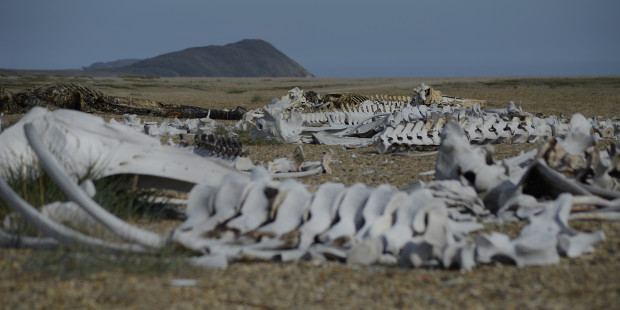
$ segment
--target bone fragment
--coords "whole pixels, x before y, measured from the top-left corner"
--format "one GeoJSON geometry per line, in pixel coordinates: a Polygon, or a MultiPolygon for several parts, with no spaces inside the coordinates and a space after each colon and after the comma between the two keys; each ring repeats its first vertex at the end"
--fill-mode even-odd
{"type": "Polygon", "coordinates": [[[353,246],[349,252],[347,258],[347,264],[354,265],[361,265],[365,266],[373,264],[379,260],[383,252],[383,246],[381,241],[377,239],[372,239],[368,238],[353,246]]]}
{"type": "Polygon", "coordinates": [[[227,257],[223,254],[206,254],[201,256],[189,258],[189,262],[193,265],[210,269],[220,269],[225,270],[228,266],[228,261],[227,257]]]}
{"type": "Polygon", "coordinates": [[[44,238],[29,237],[23,236],[18,236],[10,234],[0,230],[0,247],[5,248],[12,248],[10,247],[19,248],[48,249],[49,250],[58,249],[58,242],[53,238],[48,237],[44,238]]]}

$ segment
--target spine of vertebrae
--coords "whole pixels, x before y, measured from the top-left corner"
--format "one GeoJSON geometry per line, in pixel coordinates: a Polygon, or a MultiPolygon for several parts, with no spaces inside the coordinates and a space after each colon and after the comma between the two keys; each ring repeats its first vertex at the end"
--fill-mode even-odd
{"type": "MultiPolygon", "coordinates": [[[[480,144],[515,143],[534,143],[567,133],[571,127],[569,120],[554,116],[545,118],[541,118],[514,109],[512,102],[510,107],[504,110],[490,111],[481,111],[475,107],[471,109],[463,110],[446,109],[442,111],[424,106],[417,106],[407,107],[394,117],[394,121],[378,136],[379,152],[383,153],[412,146],[437,146],[441,143],[440,135],[445,124],[450,120],[457,121],[463,129],[468,140],[472,143],[480,144]]],[[[599,137],[610,138],[620,135],[620,123],[609,120],[601,121],[590,119],[589,126],[599,137]]]]}
{"type": "Polygon", "coordinates": [[[368,121],[376,115],[393,113],[405,107],[408,103],[404,101],[375,101],[367,100],[358,105],[353,105],[347,104],[338,110],[335,109],[316,112],[302,112],[301,115],[304,122],[308,124],[327,124],[331,126],[346,125],[357,125],[368,121]]]}
{"type": "MultiPolygon", "coordinates": [[[[173,233],[173,239],[191,249],[198,251],[221,252],[231,259],[247,258],[269,260],[278,258],[284,261],[296,260],[308,255],[323,255],[345,259],[353,263],[370,264],[376,262],[396,263],[403,252],[410,254],[402,256],[405,264],[421,265],[435,259],[450,262],[461,259],[454,256],[460,251],[448,251],[448,256],[442,255],[446,248],[461,248],[464,244],[456,244],[452,241],[462,239],[470,230],[478,227],[474,216],[461,217],[458,222],[449,218],[450,214],[464,212],[464,208],[478,215],[488,214],[474,190],[455,181],[436,182],[412,192],[402,191],[386,184],[373,188],[359,183],[351,186],[335,183],[325,183],[312,191],[302,184],[292,181],[281,183],[265,179],[252,181],[236,177],[225,178],[220,187],[208,189],[213,194],[202,201],[192,200],[188,208],[188,219],[205,212],[210,215],[202,221],[189,220],[173,233]],[[412,249],[406,249],[407,243],[428,243],[423,253],[416,253],[424,258],[420,261],[410,259],[412,249]]],[[[198,187],[190,193],[205,189],[198,187]]]]}

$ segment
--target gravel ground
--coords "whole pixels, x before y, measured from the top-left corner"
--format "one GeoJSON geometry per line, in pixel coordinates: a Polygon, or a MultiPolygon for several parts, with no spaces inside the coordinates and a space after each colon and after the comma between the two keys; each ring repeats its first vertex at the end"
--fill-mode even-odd
{"type": "MultiPolygon", "coordinates": [[[[595,252],[573,259],[562,259],[558,265],[520,268],[510,265],[482,265],[469,272],[428,268],[414,269],[382,266],[356,267],[337,262],[302,261],[293,263],[238,262],[230,264],[227,270],[207,270],[191,267],[183,261],[183,256],[165,251],[156,257],[116,257],[95,253],[80,253],[65,250],[43,251],[0,249],[0,304],[2,309],[120,309],[183,309],[206,308],[235,309],[389,308],[546,309],[615,309],[620,303],[620,223],[607,221],[570,221],[573,227],[582,231],[604,230],[606,241],[596,246],[595,252]]],[[[600,115],[607,117],[620,116],[620,77],[585,78],[376,79],[364,80],[316,79],[195,79],[86,79],[82,81],[108,94],[141,97],[179,104],[191,104],[217,108],[241,105],[253,108],[266,104],[269,98],[282,95],[295,85],[309,89],[356,90],[366,94],[385,93],[406,96],[418,81],[433,81],[438,89],[447,94],[488,100],[490,106],[504,107],[508,100],[523,100],[525,111],[550,114],[581,112],[588,117],[600,115]]],[[[415,180],[431,181],[433,176],[420,177],[418,173],[433,170],[436,156],[408,157],[376,154],[376,147],[346,150],[342,147],[303,145],[307,160],[319,160],[325,152],[333,152],[333,158],[340,161],[333,165],[333,174],[305,178],[299,181],[311,184],[333,181],[348,184],[360,182],[375,186],[386,182],[399,187],[415,180]]],[[[289,155],[296,145],[256,143],[246,146],[255,163],[289,155]]],[[[510,157],[539,145],[495,145],[496,158],[510,157]]],[[[0,78],[1,86],[15,92],[31,85],[16,77],[0,78]]],[[[172,220],[150,223],[137,219],[137,223],[165,233],[181,222],[172,220]]],[[[491,228],[515,236],[523,223],[512,223],[491,228]]],[[[12,122],[20,116],[8,116],[4,122],[12,122]]],[[[411,154],[424,153],[430,150],[410,150],[411,154]]]]}

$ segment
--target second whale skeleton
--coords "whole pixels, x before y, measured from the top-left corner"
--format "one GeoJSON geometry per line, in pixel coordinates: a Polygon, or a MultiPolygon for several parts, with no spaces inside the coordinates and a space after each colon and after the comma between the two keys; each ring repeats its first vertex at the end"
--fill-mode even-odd
{"type": "MultiPolygon", "coordinates": [[[[362,146],[378,143],[378,153],[384,153],[394,151],[404,147],[427,146],[439,146],[442,129],[448,121],[456,121],[464,128],[467,138],[473,143],[529,143],[542,141],[551,137],[565,134],[571,127],[569,120],[562,117],[552,116],[544,118],[523,111],[520,104],[516,106],[512,101],[506,109],[483,109],[479,101],[452,98],[439,95],[440,99],[430,100],[434,89],[422,83],[414,91],[414,96],[403,101],[402,97],[396,100],[382,99],[348,103],[344,102],[335,107],[333,103],[309,102],[303,91],[297,88],[292,89],[287,96],[274,100],[258,114],[248,114],[258,118],[251,133],[253,138],[274,139],[289,143],[313,143],[333,145],[362,146]]],[[[594,118],[589,120],[593,131],[602,138],[620,137],[620,122],[609,120],[599,121],[594,118]]]]}
{"type": "MultiPolygon", "coordinates": [[[[194,252],[193,263],[210,267],[225,268],[229,262],[250,259],[287,261],[305,258],[335,259],[354,264],[401,264],[415,267],[434,265],[470,269],[479,264],[508,260],[519,266],[558,263],[560,255],[574,257],[593,250],[594,245],[605,240],[602,232],[583,233],[570,228],[567,220],[572,217],[618,218],[620,207],[618,180],[620,168],[620,153],[615,145],[609,151],[596,153],[593,147],[596,141],[583,117],[574,116],[574,125],[567,134],[552,139],[537,151],[495,162],[487,148],[470,144],[464,130],[455,122],[450,122],[443,128],[436,167],[437,180],[427,183],[417,182],[399,189],[386,184],[375,188],[360,184],[347,186],[337,183],[325,183],[319,186],[308,186],[293,180],[275,181],[265,169],[259,166],[248,176],[210,161],[204,163],[203,174],[208,174],[203,181],[196,179],[187,204],[187,220],[166,237],[129,224],[111,214],[92,200],[92,187],[86,182],[79,186],[52,149],[59,147],[45,140],[54,124],[28,122],[23,125],[27,146],[34,154],[43,168],[72,201],[55,205],[78,205],[73,210],[98,222],[125,241],[121,243],[102,240],[68,228],[43,215],[17,195],[2,178],[0,182],[0,195],[18,213],[49,238],[18,237],[2,232],[0,242],[3,246],[54,247],[60,245],[72,247],[100,249],[116,252],[152,253],[170,245],[178,245],[194,252]],[[514,240],[501,233],[482,233],[472,236],[483,224],[494,219],[502,221],[520,219],[529,222],[514,240]],[[571,213],[573,205],[596,205],[594,212],[571,213]],[[547,188],[542,192],[538,190],[543,184],[547,188]]],[[[74,134],[75,143],[110,147],[111,136],[98,142],[89,133],[84,137],[74,134]]],[[[166,165],[167,161],[152,158],[151,167],[166,165]]],[[[173,173],[181,168],[171,165],[172,170],[157,173],[173,173]]]]}

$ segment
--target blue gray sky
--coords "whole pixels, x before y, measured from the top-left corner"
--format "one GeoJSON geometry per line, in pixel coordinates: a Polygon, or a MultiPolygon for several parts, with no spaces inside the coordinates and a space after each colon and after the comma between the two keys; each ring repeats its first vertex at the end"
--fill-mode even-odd
{"type": "Polygon", "coordinates": [[[100,61],[108,61],[124,58],[146,58],[191,47],[227,44],[247,38],[265,39],[318,77],[406,77],[473,76],[566,75],[620,75],[620,0],[591,0],[585,1],[563,0],[475,0],[469,1],[447,0],[424,1],[388,0],[375,1],[363,0],[300,1],[290,0],[215,0],[211,1],[189,0],[162,1],[158,0],[2,0],[0,4],[0,68],[35,69],[60,69],[79,68],[100,61]]]}

